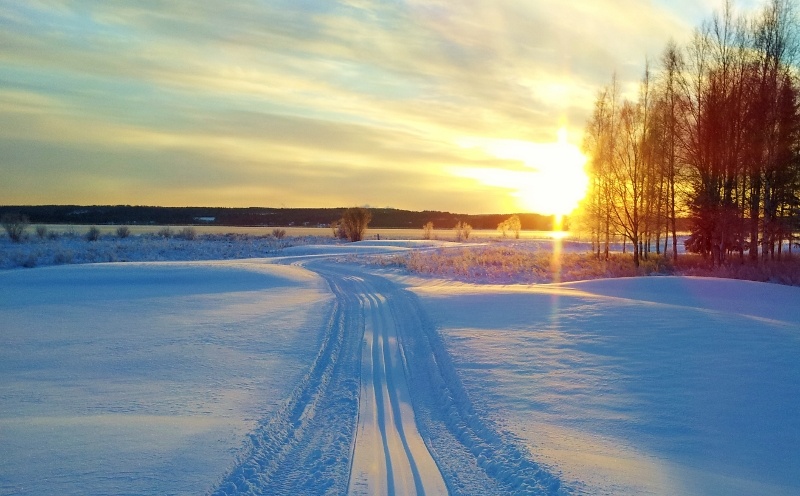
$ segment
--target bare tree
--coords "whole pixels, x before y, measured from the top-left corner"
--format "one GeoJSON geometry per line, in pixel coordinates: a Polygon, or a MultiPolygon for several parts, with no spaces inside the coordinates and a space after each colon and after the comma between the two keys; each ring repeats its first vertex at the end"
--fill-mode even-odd
{"type": "Polygon", "coordinates": [[[521,227],[521,222],[519,217],[515,214],[505,221],[508,223],[508,229],[514,233],[515,239],[519,239],[520,235],[521,227]]]}
{"type": "Polygon", "coordinates": [[[616,201],[611,206],[613,220],[617,227],[632,244],[634,265],[638,267],[640,259],[640,247],[644,193],[644,184],[645,170],[642,149],[644,127],[643,123],[644,119],[642,109],[639,104],[626,101],[620,108],[619,139],[611,171],[612,179],[611,183],[616,201]]]}
{"type": "Polygon", "coordinates": [[[459,242],[463,241],[464,237],[464,231],[463,227],[464,225],[461,221],[457,221],[453,229],[454,229],[455,236],[455,240],[459,242]]]}
{"type": "Polygon", "coordinates": [[[647,69],[637,102],[617,103],[616,81],[599,93],[584,135],[584,150],[590,157],[591,188],[584,206],[584,224],[592,234],[592,248],[600,258],[604,230],[607,247],[610,234],[621,234],[633,244],[635,262],[647,257],[654,237],[658,254],[660,233],[665,232],[664,253],[671,234],[673,260],[677,259],[677,216],[681,210],[689,212],[691,235],[685,245],[688,250],[704,254],[715,266],[724,263],[736,252],[743,263],[748,250],[750,260],[758,261],[759,249],[763,260],[779,257],[785,241],[795,239],[794,231],[800,228],[800,75],[797,71],[800,34],[792,0],[768,0],[757,15],[748,18],[735,15],[732,0],[726,0],[722,10],[697,29],[691,41],[681,50],[672,41],[662,54],[659,84],[651,86],[647,69]]]}
{"type": "Polygon", "coordinates": [[[611,207],[614,200],[611,169],[614,158],[618,125],[617,106],[618,84],[614,73],[610,85],[599,92],[595,104],[595,108],[584,135],[583,151],[591,158],[589,163],[591,184],[584,210],[584,223],[591,234],[592,246],[597,258],[608,259],[613,226],[612,222],[611,207]]]}
{"type": "Polygon", "coordinates": [[[501,232],[503,238],[507,237],[508,225],[506,220],[500,222],[497,227],[497,230],[501,232]]]}
{"type": "Polygon", "coordinates": [[[666,205],[669,227],[672,239],[672,251],[673,261],[677,261],[677,250],[676,185],[679,179],[679,172],[678,149],[680,141],[680,129],[679,125],[681,102],[680,97],[681,79],[684,68],[684,63],[682,55],[674,41],[670,41],[667,46],[662,56],[662,107],[664,126],[664,141],[662,162],[665,168],[664,174],[667,186],[666,205]]]}
{"type": "Polygon", "coordinates": [[[499,224],[497,229],[502,232],[503,237],[506,237],[508,231],[512,231],[515,235],[515,239],[519,239],[521,227],[521,222],[518,215],[515,214],[510,217],[499,224]]]}
{"type": "Polygon", "coordinates": [[[428,240],[430,240],[432,236],[432,232],[434,227],[432,222],[428,221],[423,227],[423,239],[428,240]]]}
{"type": "Polygon", "coordinates": [[[372,218],[372,214],[368,209],[360,207],[352,207],[347,209],[344,213],[340,223],[346,234],[347,239],[353,242],[361,241],[372,218]]]}

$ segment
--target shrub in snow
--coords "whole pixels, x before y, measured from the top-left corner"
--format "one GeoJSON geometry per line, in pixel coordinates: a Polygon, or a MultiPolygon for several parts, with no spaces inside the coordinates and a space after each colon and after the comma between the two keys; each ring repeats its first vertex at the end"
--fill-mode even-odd
{"type": "Polygon", "coordinates": [[[503,237],[507,237],[507,231],[513,231],[516,239],[519,239],[519,235],[521,228],[521,222],[518,216],[515,214],[498,224],[497,230],[501,232],[503,237]]]}
{"type": "Polygon", "coordinates": [[[454,227],[455,237],[456,241],[468,240],[472,230],[472,226],[465,222],[458,221],[454,227]]]}
{"type": "Polygon", "coordinates": [[[339,226],[342,226],[346,235],[346,238],[353,242],[361,241],[372,218],[372,214],[368,209],[360,207],[352,207],[345,210],[339,226]]]}
{"type": "Polygon", "coordinates": [[[647,261],[637,269],[630,262],[630,257],[620,254],[614,254],[607,260],[598,260],[590,253],[562,253],[556,256],[548,249],[536,249],[534,244],[507,245],[501,244],[455,249],[444,249],[429,251],[415,251],[403,256],[394,256],[385,260],[380,264],[401,266],[412,272],[473,282],[500,283],[547,283],[557,281],[571,281],[612,277],[627,277],[652,274],[674,273],[674,268],[664,258],[655,258],[647,261]]]}
{"type": "Polygon", "coordinates": [[[20,266],[27,268],[31,268],[36,267],[37,263],[37,258],[36,254],[32,252],[18,262],[20,266]]]}
{"type": "Polygon", "coordinates": [[[35,230],[38,238],[44,240],[47,236],[47,230],[46,226],[38,225],[35,230]]]}
{"type": "Polygon", "coordinates": [[[68,250],[59,250],[54,254],[53,259],[53,263],[59,265],[64,264],[68,264],[72,263],[74,259],[74,255],[72,251],[68,250]]]}
{"type": "Polygon", "coordinates": [[[93,227],[90,227],[86,235],[86,239],[89,241],[97,241],[100,237],[100,229],[95,226],[91,226],[93,227]]]}
{"type": "Polygon", "coordinates": [[[16,213],[6,213],[0,218],[0,222],[5,230],[9,238],[14,242],[21,242],[24,238],[25,229],[28,227],[29,221],[28,217],[24,215],[16,213]]]}
{"type": "Polygon", "coordinates": [[[171,238],[173,234],[172,230],[168,227],[164,227],[158,231],[157,235],[163,238],[171,238]]]}
{"type": "Polygon", "coordinates": [[[188,240],[193,240],[197,238],[196,230],[192,227],[185,227],[177,233],[177,237],[181,239],[188,240]]]}
{"type": "Polygon", "coordinates": [[[118,238],[123,239],[127,238],[130,234],[130,230],[128,226],[121,226],[116,229],[116,234],[118,238]]]}
{"type": "Polygon", "coordinates": [[[430,240],[432,235],[433,227],[433,223],[429,221],[423,227],[423,239],[426,240],[430,240]]]}
{"type": "Polygon", "coordinates": [[[284,238],[286,234],[286,230],[284,229],[277,228],[272,230],[272,236],[279,240],[284,238]]]}

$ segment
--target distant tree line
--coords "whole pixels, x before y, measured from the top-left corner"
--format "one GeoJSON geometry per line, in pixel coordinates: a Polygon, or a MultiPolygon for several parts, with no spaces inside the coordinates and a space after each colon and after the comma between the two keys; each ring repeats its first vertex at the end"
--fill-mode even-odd
{"type": "MultiPolygon", "coordinates": [[[[130,225],[140,224],[149,225],[216,225],[239,226],[265,226],[284,227],[289,226],[326,227],[342,219],[347,208],[272,208],[164,207],[119,205],[115,206],[85,206],[54,205],[50,206],[0,206],[0,217],[5,213],[23,215],[33,224],[130,225]]],[[[412,211],[388,208],[370,208],[372,228],[419,228],[429,221],[438,226],[452,226],[459,222],[469,223],[474,229],[493,229],[509,215],[495,214],[469,215],[435,211],[412,211]]],[[[551,230],[553,225],[553,217],[534,214],[517,214],[525,230],[551,230]]]]}
{"type": "Polygon", "coordinates": [[[677,256],[677,237],[679,217],[685,214],[690,222],[686,250],[702,254],[717,266],[731,259],[758,261],[779,258],[786,241],[790,250],[800,223],[800,113],[798,109],[798,24],[792,0],[769,0],[754,16],[737,16],[730,1],[712,19],[696,29],[691,40],[683,47],[671,42],[665,48],[654,71],[647,62],[636,99],[621,98],[621,89],[616,77],[599,92],[585,133],[584,150],[590,157],[590,190],[581,224],[591,233],[596,257],[608,257],[609,243],[616,236],[622,236],[631,244],[634,264],[654,253],[677,256]]]}

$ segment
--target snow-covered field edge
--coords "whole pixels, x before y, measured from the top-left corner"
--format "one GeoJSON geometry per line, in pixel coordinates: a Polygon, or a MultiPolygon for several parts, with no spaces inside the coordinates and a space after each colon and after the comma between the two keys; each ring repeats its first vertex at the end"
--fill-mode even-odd
{"type": "Polygon", "coordinates": [[[63,233],[51,238],[30,237],[21,243],[14,243],[6,236],[0,234],[0,270],[71,264],[121,262],[229,260],[280,256],[284,254],[314,254],[298,248],[325,245],[327,250],[336,245],[344,252],[346,246],[362,246],[359,255],[351,255],[349,260],[372,265],[395,267],[417,274],[474,283],[505,284],[516,283],[531,284],[652,275],[676,275],[738,279],[800,286],[800,258],[784,252],[779,260],[760,261],[754,264],[732,256],[724,265],[713,267],[699,255],[680,253],[677,263],[662,254],[652,254],[637,267],[633,265],[630,254],[622,251],[622,245],[614,245],[608,259],[598,259],[590,253],[591,245],[583,241],[550,239],[508,239],[478,240],[460,243],[443,241],[401,240],[368,241],[352,244],[327,236],[292,236],[279,239],[271,235],[259,236],[244,234],[202,234],[190,239],[177,235],[169,237],[148,233],[121,238],[103,234],[95,242],[75,233],[63,233]],[[365,246],[378,245],[385,249],[387,243],[396,245],[397,251],[364,258],[365,246]],[[406,250],[423,245],[429,249],[406,250]]]}

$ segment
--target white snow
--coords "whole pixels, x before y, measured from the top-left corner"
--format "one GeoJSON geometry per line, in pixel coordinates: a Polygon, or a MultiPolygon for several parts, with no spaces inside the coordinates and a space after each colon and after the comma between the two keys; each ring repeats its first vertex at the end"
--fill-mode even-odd
{"type": "Polygon", "coordinates": [[[199,494],[212,488],[233,463],[245,437],[262,417],[276,409],[292,390],[319,346],[322,324],[332,300],[318,277],[300,268],[241,262],[217,263],[85,264],[0,273],[0,494],[199,494]]]}
{"type": "Polygon", "coordinates": [[[701,494],[705,495],[796,494],[800,491],[800,329],[800,288],[742,281],[672,277],[653,277],[591,281],[559,285],[523,286],[478,286],[427,281],[414,288],[444,338],[459,374],[477,410],[524,440],[534,457],[561,474],[563,483],[577,494],[701,494]]]}
{"type": "Polygon", "coordinates": [[[410,494],[447,495],[447,490],[441,474],[417,429],[409,390],[405,375],[402,347],[385,297],[364,291],[362,302],[365,312],[365,328],[361,360],[362,364],[358,428],[356,438],[348,493],[355,495],[394,494],[410,494]]]}
{"type": "MultiPolygon", "coordinates": [[[[666,277],[601,280],[549,285],[480,285],[411,276],[356,263],[361,256],[440,246],[437,242],[381,241],[284,249],[251,245],[240,250],[232,239],[223,256],[280,256],[269,259],[192,262],[148,262],[77,265],[0,271],[0,494],[339,494],[403,494],[423,487],[427,494],[518,494],[724,495],[800,494],[800,288],[732,280],[666,277]]],[[[159,258],[212,258],[219,248],[164,248],[159,258]]]]}

